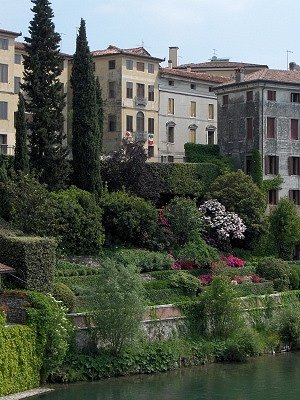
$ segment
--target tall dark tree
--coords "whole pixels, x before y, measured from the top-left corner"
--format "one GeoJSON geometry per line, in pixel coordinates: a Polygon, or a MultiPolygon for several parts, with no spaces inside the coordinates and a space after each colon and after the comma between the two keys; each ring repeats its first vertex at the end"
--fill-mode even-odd
{"type": "Polygon", "coordinates": [[[76,50],[73,60],[73,66],[71,78],[71,83],[73,90],[73,119],[72,130],[73,138],[72,142],[74,181],[75,185],[80,188],[98,194],[101,190],[100,161],[100,135],[97,100],[96,93],[96,84],[94,75],[93,62],[87,40],[85,22],[82,18],[76,43],[76,50]]]}
{"type": "Polygon", "coordinates": [[[103,121],[104,109],[104,105],[102,95],[102,91],[100,85],[99,79],[100,78],[96,77],[96,103],[98,116],[99,132],[99,150],[102,154],[103,146],[103,121]]]}
{"type": "Polygon", "coordinates": [[[65,106],[65,95],[63,91],[63,85],[59,79],[63,69],[63,59],[59,52],[60,35],[55,32],[55,27],[52,20],[54,15],[48,0],[31,0],[33,5],[32,11],[34,15],[29,27],[30,37],[25,37],[24,78],[22,88],[26,93],[26,110],[32,114],[32,121],[27,125],[30,130],[29,143],[30,164],[32,169],[37,173],[41,182],[46,183],[52,188],[64,186],[68,174],[67,151],[65,144],[64,123],[63,110],[65,106]]]}
{"type": "Polygon", "coordinates": [[[19,96],[18,107],[16,119],[16,144],[15,149],[14,168],[16,172],[21,171],[25,173],[29,173],[29,162],[27,142],[27,126],[25,116],[25,104],[23,95],[20,92],[19,96]]]}

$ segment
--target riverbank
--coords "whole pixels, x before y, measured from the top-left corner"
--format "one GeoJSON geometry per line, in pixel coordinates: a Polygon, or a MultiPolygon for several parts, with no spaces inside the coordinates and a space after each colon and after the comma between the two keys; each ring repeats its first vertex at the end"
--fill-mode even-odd
{"type": "Polygon", "coordinates": [[[42,394],[50,392],[51,392],[55,389],[45,388],[38,388],[30,390],[10,395],[0,397],[0,400],[19,400],[42,394]]]}

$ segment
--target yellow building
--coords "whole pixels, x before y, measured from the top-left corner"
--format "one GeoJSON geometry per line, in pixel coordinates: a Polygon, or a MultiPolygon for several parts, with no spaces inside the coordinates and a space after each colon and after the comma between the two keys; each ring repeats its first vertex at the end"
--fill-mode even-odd
{"type": "Polygon", "coordinates": [[[110,46],[106,49],[92,52],[95,69],[95,75],[99,77],[105,109],[104,116],[104,127],[103,148],[105,152],[117,150],[120,146],[124,137],[130,139],[143,142],[148,153],[149,161],[158,161],[158,116],[159,104],[158,79],[159,63],[164,60],[153,57],[142,47],[127,49],[121,49],[114,46],[110,46]]]}

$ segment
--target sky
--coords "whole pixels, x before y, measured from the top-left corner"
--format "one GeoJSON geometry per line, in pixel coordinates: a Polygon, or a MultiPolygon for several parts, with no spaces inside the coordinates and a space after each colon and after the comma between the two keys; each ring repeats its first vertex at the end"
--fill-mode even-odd
{"type": "MultiPolygon", "coordinates": [[[[152,56],[167,59],[161,66],[167,66],[169,46],[178,46],[179,64],[206,62],[215,54],[218,58],[228,58],[232,61],[263,64],[275,69],[287,69],[287,62],[293,61],[300,64],[300,50],[299,46],[300,32],[300,0],[295,0],[137,0],[50,0],[54,15],[55,29],[62,35],[61,51],[72,55],[75,51],[76,33],[82,17],[86,22],[88,42],[91,50],[106,49],[110,44],[122,48],[129,48],[143,46],[152,56]]],[[[22,36],[16,40],[22,41],[24,36],[28,36],[28,27],[33,15],[31,9],[33,5],[30,0],[1,0],[0,29],[22,32],[22,36]]]]}

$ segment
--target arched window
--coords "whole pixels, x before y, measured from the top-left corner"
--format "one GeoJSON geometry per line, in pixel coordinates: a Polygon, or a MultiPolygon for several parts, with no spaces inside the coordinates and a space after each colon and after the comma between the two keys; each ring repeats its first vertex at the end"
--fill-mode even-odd
{"type": "Polygon", "coordinates": [[[137,113],[136,120],[136,131],[139,132],[144,132],[144,113],[140,111],[137,113]]]}

